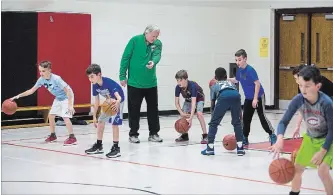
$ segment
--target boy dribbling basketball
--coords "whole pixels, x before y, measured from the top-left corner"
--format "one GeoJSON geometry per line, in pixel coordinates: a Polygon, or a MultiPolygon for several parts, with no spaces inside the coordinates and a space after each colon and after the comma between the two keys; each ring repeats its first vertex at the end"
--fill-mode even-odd
{"type": "MultiPolygon", "coordinates": [[[[188,75],[185,70],[181,70],[176,73],[175,78],[177,81],[177,85],[175,89],[175,105],[182,118],[183,117],[187,119],[190,128],[191,126],[193,117],[196,110],[197,117],[200,123],[203,132],[202,137],[201,144],[207,144],[207,131],[205,121],[203,114],[204,102],[204,94],[202,89],[196,82],[188,80],[188,75]],[[179,97],[181,93],[185,100],[182,110],[179,102],[179,97]]],[[[189,139],[188,133],[184,133],[178,138],[174,141],[179,142],[188,141],[189,139]]]]}
{"type": "Polygon", "coordinates": [[[211,104],[212,116],[211,120],[209,124],[208,141],[207,148],[200,153],[206,155],[214,155],[214,145],[215,137],[217,132],[217,128],[224,116],[228,109],[231,109],[232,125],[234,126],[234,130],[237,142],[237,154],[242,157],[245,153],[243,146],[243,137],[241,121],[241,98],[236,86],[231,82],[227,80],[227,74],[225,69],[220,67],[215,70],[215,77],[217,81],[211,88],[211,104]],[[214,105],[216,100],[216,106],[214,105]]]}
{"type": "Polygon", "coordinates": [[[98,154],[103,153],[103,147],[102,143],[103,135],[105,127],[105,123],[108,122],[112,123],[113,135],[113,145],[110,152],[105,155],[110,158],[115,158],[121,156],[120,152],[119,141],[119,125],[122,125],[122,119],[124,100],[124,94],[122,89],[120,85],[113,80],[106,77],[102,77],[101,70],[100,66],[96,64],[92,64],[87,68],[86,73],[90,81],[93,85],[92,92],[95,97],[93,119],[95,128],[97,128],[97,142],[89,149],[85,151],[88,154],[98,154]],[[108,116],[106,113],[102,112],[97,121],[97,116],[96,116],[100,102],[99,95],[103,96],[109,103],[112,101],[116,103],[112,107],[112,109],[116,110],[117,114],[113,116],[108,116]]]}
{"type": "Polygon", "coordinates": [[[277,142],[270,148],[274,153],[274,157],[283,149],[283,137],[290,121],[294,114],[299,110],[302,115],[307,127],[307,131],[303,136],[303,140],[295,160],[296,173],[292,182],[292,187],[290,195],[299,195],[302,181],[302,176],[306,166],[318,168],[318,174],[325,188],[326,193],[329,195],[333,195],[333,181],[329,171],[333,166],[333,101],[327,95],[320,91],[321,83],[321,78],[319,70],[314,67],[305,67],[298,74],[298,82],[301,93],[295,96],[289,105],[288,109],[279,123],[277,128],[278,136],[277,142]]]}
{"type": "Polygon", "coordinates": [[[32,88],[12,98],[12,100],[31,95],[39,88],[43,86],[53,95],[55,96],[51,109],[48,116],[49,120],[49,124],[51,133],[45,141],[46,142],[53,142],[57,140],[55,132],[55,117],[58,116],[62,117],[66,125],[69,134],[69,138],[64,141],[64,145],[73,145],[77,143],[77,139],[75,137],[73,133],[73,129],[72,124],[70,119],[74,115],[75,111],[73,107],[74,103],[74,94],[70,86],[59,76],[51,72],[52,66],[51,61],[42,61],[38,66],[40,74],[40,77],[32,88]]]}

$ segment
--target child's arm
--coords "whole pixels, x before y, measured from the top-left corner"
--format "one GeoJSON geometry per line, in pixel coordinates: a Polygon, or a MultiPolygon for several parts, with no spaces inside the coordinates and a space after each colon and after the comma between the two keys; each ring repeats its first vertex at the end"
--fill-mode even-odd
{"type": "Polygon", "coordinates": [[[233,83],[238,83],[238,80],[235,78],[228,78],[227,80],[233,83]]]}
{"type": "Polygon", "coordinates": [[[303,104],[303,100],[302,95],[298,94],[298,95],[294,97],[288,107],[288,108],[283,117],[280,121],[277,128],[277,137],[278,137],[277,141],[274,145],[269,148],[273,150],[273,152],[276,154],[280,153],[280,152],[283,147],[283,140],[286,129],[289,123],[293,116],[297,111],[299,107],[303,104]]]}
{"type": "Polygon", "coordinates": [[[116,100],[116,103],[113,107],[112,105],[112,109],[117,110],[117,113],[120,106],[120,102],[121,104],[122,99],[118,92],[115,92],[114,94],[116,98],[115,102],[116,100]]]}
{"type": "Polygon", "coordinates": [[[15,96],[9,99],[12,99],[10,100],[18,99],[22,97],[28,96],[34,93],[35,93],[35,91],[39,88],[37,86],[33,86],[32,88],[26,91],[15,96]]]}
{"type": "Polygon", "coordinates": [[[255,80],[257,81],[254,81],[255,85],[255,90],[253,99],[256,100],[258,100],[258,93],[259,95],[260,85],[261,85],[259,80],[255,80]]]}
{"type": "Polygon", "coordinates": [[[179,101],[179,97],[175,97],[175,105],[177,109],[177,110],[182,117],[183,113],[183,112],[180,106],[179,101]]]}
{"type": "Polygon", "coordinates": [[[70,109],[70,113],[71,111],[73,115],[75,111],[74,110],[74,106],[73,108],[74,104],[73,106],[74,99],[72,90],[67,86],[63,88],[65,89],[64,90],[68,98],[68,108],[70,109]]]}
{"type": "Polygon", "coordinates": [[[191,100],[191,107],[190,120],[193,119],[194,113],[195,113],[196,105],[196,97],[192,97],[191,100]]]}
{"type": "Polygon", "coordinates": [[[325,111],[325,117],[328,128],[328,133],[326,137],[325,141],[323,145],[323,150],[325,150],[325,153],[328,152],[333,142],[333,110],[333,105],[329,104],[326,108],[325,111]]]}
{"type": "Polygon", "coordinates": [[[217,90],[219,90],[219,85],[215,84],[211,87],[210,91],[211,103],[211,113],[213,112],[215,107],[215,103],[217,98],[216,95],[217,97],[217,90]]]}
{"type": "Polygon", "coordinates": [[[96,128],[97,128],[97,123],[96,125],[97,119],[97,113],[100,103],[99,95],[96,95],[95,98],[94,104],[93,117],[93,121],[96,128]]]}
{"type": "Polygon", "coordinates": [[[293,138],[294,137],[295,139],[298,135],[299,137],[299,133],[301,125],[303,118],[300,112],[299,113],[299,114],[297,118],[296,125],[294,132],[293,138]]]}

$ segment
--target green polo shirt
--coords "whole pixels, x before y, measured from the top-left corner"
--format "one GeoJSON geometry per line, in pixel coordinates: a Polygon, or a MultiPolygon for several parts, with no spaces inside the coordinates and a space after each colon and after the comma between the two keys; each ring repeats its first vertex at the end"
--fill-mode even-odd
{"type": "Polygon", "coordinates": [[[156,40],[153,44],[147,44],[144,34],[142,34],[132,37],[126,46],[121,60],[119,77],[120,81],[126,80],[127,72],[128,70],[128,85],[133,87],[140,88],[151,88],[157,86],[156,70],[156,66],[161,58],[162,44],[160,40],[156,40]],[[153,61],[154,65],[152,69],[148,69],[146,66],[149,61],[153,61]]]}

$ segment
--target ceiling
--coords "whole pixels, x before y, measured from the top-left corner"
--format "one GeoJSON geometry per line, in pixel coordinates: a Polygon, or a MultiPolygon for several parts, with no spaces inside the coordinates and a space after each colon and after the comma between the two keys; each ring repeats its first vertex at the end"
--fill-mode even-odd
{"type": "Polygon", "coordinates": [[[114,2],[119,3],[150,4],[173,5],[178,6],[186,5],[187,6],[208,6],[215,7],[238,8],[260,9],[271,8],[287,8],[310,7],[333,7],[333,0],[320,0],[316,1],[302,0],[281,0],[277,1],[271,0],[2,0],[2,10],[22,10],[20,11],[42,10],[46,7],[59,2],[70,2],[68,1],[77,2],[101,2],[110,3],[114,2]]]}

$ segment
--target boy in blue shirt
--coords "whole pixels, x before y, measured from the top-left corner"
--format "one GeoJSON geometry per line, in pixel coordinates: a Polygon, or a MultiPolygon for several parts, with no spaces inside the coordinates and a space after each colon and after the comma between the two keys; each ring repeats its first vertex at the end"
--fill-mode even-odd
{"type": "Polygon", "coordinates": [[[244,91],[245,99],[243,111],[243,133],[244,135],[243,142],[245,146],[249,145],[248,137],[250,133],[250,129],[253,115],[256,109],[258,114],[261,124],[263,128],[269,135],[270,141],[272,146],[276,141],[276,135],[274,134],[274,130],[270,122],[265,115],[265,99],[264,90],[260,82],[257,74],[254,68],[247,64],[247,54],[244,49],[240,49],[235,53],[235,57],[236,63],[239,68],[236,73],[236,78],[230,78],[229,80],[235,83],[240,82],[244,91]]]}
{"type": "Polygon", "coordinates": [[[220,67],[215,70],[215,77],[217,81],[211,88],[211,104],[212,116],[211,120],[209,124],[208,141],[207,148],[200,153],[206,155],[214,155],[214,145],[215,137],[217,132],[217,128],[224,116],[228,109],[231,109],[232,125],[234,126],[234,130],[237,142],[237,154],[242,157],[245,153],[242,142],[243,136],[241,122],[240,113],[241,115],[241,98],[236,86],[231,82],[227,80],[227,74],[225,69],[220,67]],[[216,100],[216,106],[214,105],[216,100]]]}
{"type": "Polygon", "coordinates": [[[74,115],[75,111],[73,107],[74,103],[74,95],[73,91],[69,85],[59,76],[53,73],[52,72],[52,65],[50,61],[42,61],[38,66],[40,74],[40,77],[32,88],[10,99],[13,100],[22,97],[28,96],[36,92],[37,89],[43,86],[53,95],[55,96],[53,103],[48,116],[49,120],[50,129],[51,133],[45,141],[48,143],[56,141],[57,139],[55,132],[55,117],[58,116],[62,117],[66,125],[69,134],[69,138],[64,141],[64,145],[73,145],[77,144],[77,140],[73,133],[73,129],[72,124],[70,119],[74,115]]]}
{"type": "Polygon", "coordinates": [[[303,136],[303,140],[295,160],[295,166],[296,172],[292,182],[292,187],[290,195],[299,195],[302,181],[302,176],[306,167],[318,168],[318,174],[325,188],[326,194],[330,195],[333,194],[333,182],[330,170],[333,166],[333,101],[327,95],[320,91],[321,85],[321,78],[319,69],[314,67],[304,67],[298,74],[298,82],[301,93],[295,96],[290,103],[286,112],[278,125],[277,131],[278,137],[277,142],[269,148],[274,152],[274,157],[279,154],[283,147],[283,138],[287,127],[294,114],[298,111],[300,112],[307,126],[306,132],[303,136]]]}
{"type": "Polygon", "coordinates": [[[115,158],[121,156],[120,152],[119,141],[119,125],[122,125],[123,113],[124,98],[124,94],[122,89],[120,85],[111,79],[106,77],[102,77],[101,70],[100,66],[96,64],[92,64],[87,68],[86,73],[90,82],[93,84],[92,89],[92,93],[95,98],[94,106],[93,119],[94,125],[97,130],[97,142],[89,149],[85,151],[88,154],[98,154],[103,153],[103,147],[102,142],[105,125],[106,122],[112,123],[113,135],[113,145],[110,152],[105,155],[110,158],[115,158]],[[113,116],[110,116],[102,112],[97,121],[96,116],[100,102],[99,95],[103,96],[108,102],[116,102],[112,109],[117,110],[117,114],[113,116]]]}

